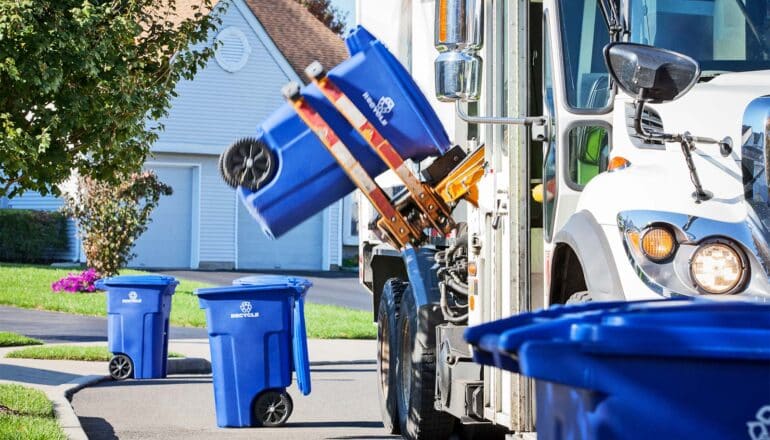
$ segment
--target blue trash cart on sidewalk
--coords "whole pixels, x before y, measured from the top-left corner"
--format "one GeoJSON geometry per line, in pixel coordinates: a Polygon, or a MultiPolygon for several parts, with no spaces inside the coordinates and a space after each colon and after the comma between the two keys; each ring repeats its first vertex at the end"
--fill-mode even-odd
{"type": "Polygon", "coordinates": [[[137,276],[119,276],[98,280],[95,286],[101,290],[107,290],[108,340],[108,350],[114,354],[108,365],[110,376],[117,381],[130,378],[141,379],[165,378],[167,369],[169,318],[171,313],[172,299],[176,287],[179,283],[172,277],[160,275],[141,275],[137,276]]]}
{"type": "Polygon", "coordinates": [[[278,426],[286,423],[293,409],[293,401],[285,389],[292,384],[292,371],[296,372],[298,389],[305,395],[310,394],[310,374],[304,316],[304,296],[312,284],[303,278],[278,276],[257,276],[236,281],[237,285],[196,290],[201,308],[205,310],[209,336],[217,422],[218,427],[278,426]]]}
{"type": "Polygon", "coordinates": [[[591,303],[587,305],[559,307],[515,316],[467,329],[465,338],[474,348],[474,361],[536,378],[538,439],[700,439],[769,438],[770,430],[770,305],[740,302],[671,300],[630,303],[591,303]]]}

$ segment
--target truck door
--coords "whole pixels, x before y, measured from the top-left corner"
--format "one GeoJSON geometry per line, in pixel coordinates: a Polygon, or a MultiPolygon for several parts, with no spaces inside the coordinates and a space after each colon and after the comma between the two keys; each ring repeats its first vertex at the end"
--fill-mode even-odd
{"type": "Polygon", "coordinates": [[[551,258],[554,248],[553,237],[575,212],[583,188],[599,173],[606,169],[606,161],[610,148],[611,107],[613,92],[603,56],[603,49],[610,41],[609,31],[597,0],[544,0],[543,73],[543,111],[551,121],[547,140],[543,144],[543,221],[545,292],[549,291],[551,258]]]}

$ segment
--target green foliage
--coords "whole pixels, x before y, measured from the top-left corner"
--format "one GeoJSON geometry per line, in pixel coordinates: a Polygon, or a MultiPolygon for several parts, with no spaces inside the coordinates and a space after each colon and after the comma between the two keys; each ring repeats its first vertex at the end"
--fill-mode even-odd
{"type": "Polygon", "coordinates": [[[122,183],[115,185],[105,181],[100,181],[87,177],[78,178],[78,188],[75,194],[65,194],[64,212],[76,220],[82,238],[88,266],[95,269],[102,276],[113,276],[134,256],[131,252],[135,240],[147,229],[151,213],[159,203],[161,196],[172,194],[171,187],[162,183],[153,172],[145,172],[141,174],[120,175],[122,183]]]}
{"type": "Polygon", "coordinates": [[[0,209],[0,261],[23,262],[42,262],[50,260],[49,256],[51,252],[67,250],[68,240],[66,226],[66,218],[61,213],[55,212],[28,210],[0,209]]]}
{"type": "Polygon", "coordinates": [[[19,334],[11,332],[0,332],[0,347],[9,347],[31,345],[40,345],[43,343],[42,341],[19,334]]]}
{"type": "MultiPolygon", "coordinates": [[[[106,346],[54,345],[46,345],[35,347],[29,347],[12,351],[6,354],[6,358],[28,359],[51,360],[98,361],[107,362],[112,358],[113,354],[109,352],[106,346]]],[[[181,358],[185,355],[173,352],[168,352],[168,358],[181,358]]]]}
{"type": "Polygon", "coordinates": [[[46,440],[63,440],[67,438],[55,419],[53,406],[42,391],[14,384],[1,384],[0,389],[0,438],[7,439],[46,440]]]}
{"type": "Polygon", "coordinates": [[[202,0],[190,10],[177,10],[176,0],[24,0],[4,1],[0,2],[0,156],[0,196],[16,196],[27,190],[58,194],[57,185],[67,179],[73,169],[83,176],[116,182],[119,175],[139,170],[162,127],[158,120],[168,113],[176,84],[181,79],[191,79],[213,54],[214,47],[205,43],[210,33],[221,22],[217,14],[209,14],[212,0],[202,0]]]}
{"type": "Polygon", "coordinates": [[[346,27],[347,13],[343,13],[339,8],[333,6],[331,0],[295,0],[297,1],[308,9],[315,17],[336,34],[342,34],[346,27]]]}

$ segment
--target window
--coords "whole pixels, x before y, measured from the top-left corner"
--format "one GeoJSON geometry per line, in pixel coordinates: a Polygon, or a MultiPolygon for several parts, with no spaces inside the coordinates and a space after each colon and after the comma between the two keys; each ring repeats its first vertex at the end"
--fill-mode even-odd
{"type": "Polygon", "coordinates": [[[607,169],[610,148],[608,131],[604,127],[590,126],[574,127],[569,133],[568,168],[569,179],[572,183],[581,187],[585,185],[596,176],[607,169]]]}
{"type": "Polygon", "coordinates": [[[607,108],[611,98],[611,90],[609,77],[604,60],[603,49],[609,42],[609,36],[603,16],[596,0],[560,0],[560,21],[562,40],[567,100],[570,107],[581,110],[595,110],[607,108]]]}
{"type": "Polygon", "coordinates": [[[630,15],[631,41],[672,50],[691,56],[699,62],[706,76],[713,75],[726,71],[738,71],[757,70],[770,68],[770,1],[766,0],[635,0],[631,2],[630,15]]]}
{"type": "MultiPolygon", "coordinates": [[[[555,215],[557,189],[556,180],[557,176],[556,159],[556,137],[551,135],[551,139],[547,141],[546,153],[544,161],[542,190],[543,194],[543,215],[544,237],[547,241],[551,240],[555,215]]],[[[552,67],[552,59],[550,51],[550,36],[546,26],[544,41],[544,65],[543,69],[544,81],[544,97],[547,110],[553,125],[556,114],[554,104],[554,95],[552,67]]],[[[555,133],[553,126],[549,132],[555,133]]]]}

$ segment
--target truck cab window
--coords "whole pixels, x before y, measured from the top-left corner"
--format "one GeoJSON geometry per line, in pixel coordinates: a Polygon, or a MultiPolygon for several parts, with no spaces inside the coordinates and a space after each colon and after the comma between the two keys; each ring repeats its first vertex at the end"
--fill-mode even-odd
{"type": "Polygon", "coordinates": [[[601,172],[606,171],[610,149],[608,132],[606,128],[595,126],[581,126],[573,128],[570,132],[568,158],[568,168],[569,178],[571,182],[581,188],[601,172]]]}
{"type": "Polygon", "coordinates": [[[560,24],[562,32],[562,40],[567,102],[570,107],[580,110],[597,110],[607,108],[611,98],[611,90],[609,76],[603,59],[603,49],[609,42],[609,34],[598,4],[597,0],[560,0],[560,24]]]}

